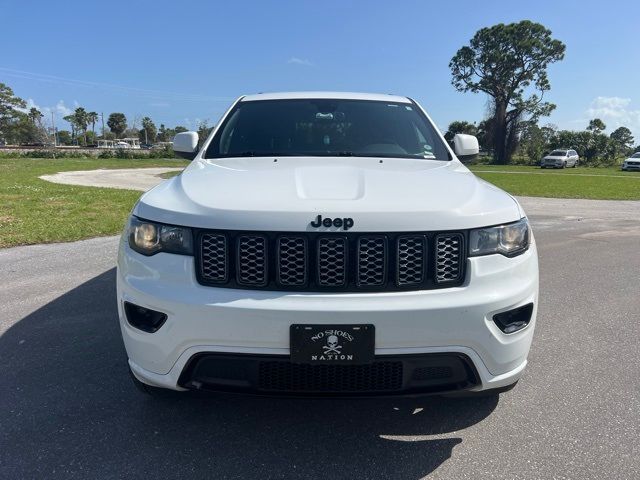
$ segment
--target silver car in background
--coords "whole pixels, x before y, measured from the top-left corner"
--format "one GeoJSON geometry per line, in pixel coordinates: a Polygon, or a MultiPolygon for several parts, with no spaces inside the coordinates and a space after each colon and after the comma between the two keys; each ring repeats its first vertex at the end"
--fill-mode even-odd
{"type": "Polygon", "coordinates": [[[640,152],[636,152],[628,158],[624,160],[623,164],[622,165],[622,170],[626,171],[631,170],[640,170],[640,152]]]}
{"type": "Polygon", "coordinates": [[[541,160],[541,168],[562,168],[571,167],[575,168],[579,163],[579,158],[578,154],[575,150],[567,149],[560,149],[552,151],[541,160]]]}

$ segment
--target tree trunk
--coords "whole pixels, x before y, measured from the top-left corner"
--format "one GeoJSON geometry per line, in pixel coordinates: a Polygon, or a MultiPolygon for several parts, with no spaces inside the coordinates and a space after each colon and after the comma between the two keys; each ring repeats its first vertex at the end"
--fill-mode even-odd
{"type": "Polygon", "coordinates": [[[496,100],[495,105],[493,137],[494,161],[497,164],[503,165],[507,163],[508,159],[506,148],[507,124],[506,112],[507,106],[506,102],[500,100],[496,100]]]}

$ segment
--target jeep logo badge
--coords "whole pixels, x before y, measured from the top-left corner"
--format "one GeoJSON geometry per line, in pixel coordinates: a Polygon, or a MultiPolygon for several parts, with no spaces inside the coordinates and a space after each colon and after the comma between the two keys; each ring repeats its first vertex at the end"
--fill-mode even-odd
{"type": "Polygon", "coordinates": [[[347,230],[354,226],[354,220],[351,218],[336,218],[332,219],[327,217],[323,219],[322,215],[318,215],[315,220],[310,222],[311,227],[316,228],[325,227],[329,228],[330,227],[342,228],[345,230],[347,230]]]}

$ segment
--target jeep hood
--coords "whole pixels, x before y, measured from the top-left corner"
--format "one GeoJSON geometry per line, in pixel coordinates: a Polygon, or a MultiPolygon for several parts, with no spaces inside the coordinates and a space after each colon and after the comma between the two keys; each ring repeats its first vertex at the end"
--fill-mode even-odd
{"type": "MultiPolygon", "coordinates": [[[[457,161],[339,157],[299,157],[269,158],[262,157],[207,160],[195,160],[182,174],[164,182],[142,196],[133,213],[141,218],[171,224],[205,228],[272,231],[296,231],[313,230],[309,223],[319,215],[334,218],[354,218],[352,231],[417,231],[465,229],[516,221],[522,216],[516,200],[503,191],[477,177],[457,161]]],[[[335,227],[320,230],[339,231],[335,227]]]]}

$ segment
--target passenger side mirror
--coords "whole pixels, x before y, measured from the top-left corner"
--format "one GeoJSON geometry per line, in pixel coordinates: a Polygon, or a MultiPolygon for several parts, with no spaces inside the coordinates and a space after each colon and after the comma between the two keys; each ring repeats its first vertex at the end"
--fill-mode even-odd
{"type": "Polygon", "coordinates": [[[181,157],[190,160],[194,159],[198,152],[198,145],[199,137],[197,132],[190,131],[176,134],[173,140],[173,149],[176,154],[181,157]]]}
{"type": "Polygon", "coordinates": [[[461,162],[468,162],[476,159],[479,153],[479,144],[477,139],[475,136],[466,134],[456,134],[453,138],[454,152],[461,162]]]}

